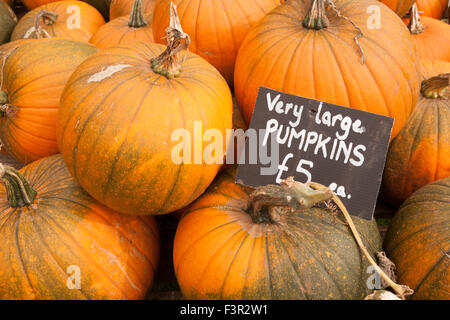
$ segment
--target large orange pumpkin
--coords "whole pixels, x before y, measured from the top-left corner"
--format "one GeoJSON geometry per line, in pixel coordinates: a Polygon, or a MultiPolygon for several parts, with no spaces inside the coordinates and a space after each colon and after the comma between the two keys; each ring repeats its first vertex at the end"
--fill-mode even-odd
{"type": "Polygon", "coordinates": [[[407,30],[401,20],[394,13],[383,6],[379,6],[384,23],[381,29],[367,27],[367,20],[370,14],[366,12],[368,6],[376,4],[374,0],[336,0],[335,4],[340,13],[353,21],[365,35],[358,40],[364,55],[355,43],[355,38],[359,33],[352,24],[337,15],[334,10],[326,5],[324,0],[293,0],[286,2],[268,14],[247,36],[238,54],[235,72],[235,94],[246,121],[250,122],[259,87],[263,86],[301,96],[384,115],[393,116],[395,120],[393,137],[406,122],[418,98],[420,84],[417,68],[417,56],[407,30]]]}
{"type": "Polygon", "coordinates": [[[1,166],[2,175],[1,180],[6,187],[0,186],[0,299],[40,299],[44,300],[89,299],[142,299],[151,285],[159,257],[159,238],[155,220],[151,217],[137,217],[122,215],[100,204],[90,197],[72,178],[59,154],[31,163],[18,172],[9,167],[1,166]]]}
{"type": "Polygon", "coordinates": [[[3,70],[4,84],[3,90],[5,95],[0,102],[2,109],[0,120],[0,139],[6,150],[18,160],[24,164],[58,152],[56,140],[56,119],[59,102],[64,86],[72,73],[79,64],[89,56],[98,50],[92,45],[63,39],[41,39],[19,44],[7,59],[3,70]]]}
{"type": "Polygon", "coordinates": [[[79,1],[58,1],[44,5],[32,10],[22,17],[12,33],[11,40],[27,38],[59,37],[79,41],[88,42],[97,29],[105,23],[104,19],[100,13],[93,7],[86,3],[79,1]]]}
{"type": "Polygon", "coordinates": [[[409,19],[404,19],[406,23],[408,20],[408,27],[412,35],[413,42],[417,48],[418,54],[421,58],[428,59],[442,60],[450,62],[450,25],[442,21],[432,18],[424,16],[419,16],[419,13],[416,4],[414,4],[411,10],[409,19]]]}
{"type": "MultiPolygon", "coordinates": [[[[135,0],[113,0],[111,1],[110,10],[110,19],[112,20],[118,18],[118,17],[127,16],[131,13],[134,1],[135,0]]],[[[153,11],[157,0],[142,0],[144,14],[153,14],[153,11]]]]}
{"type": "Polygon", "coordinates": [[[441,80],[431,78],[443,73],[450,73],[450,63],[438,61],[425,61],[423,68],[423,76],[426,80],[422,81],[422,95],[407,123],[390,145],[383,180],[383,192],[386,198],[393,204],[400,205],[415,191],[430,182],[450,176],[450,89],[448,77],[441,80]]]}
{"type": "Polygon", "coordinates": [[[450,300],[450,181],[450,177],[429,184],[416,191],[401,207],[394,217],[388,230],[384,244],[386,251],[397,267],[398,280],[412,288],[415,292],[411,299],[450,300]]]}
{"type": "MultiPolygon", "coordinates": [[[[186,209],[177,230],[174,242],[174,268],[181,289],[186,299],[362,299],[366,295],[368,274],[367,272],[368,262],[361,252],[355,241],[348,225],[344,223],[341,214],[335,213],[325,207],[321,201],[309,209],[287,209],[276,205],[277,201],[254,196],[264,204],[256,211],[257,203],[249,201],[254,190],[235,184],[235,172],[231,170],[223,173],[198,200],[186,209]]],[[[370,221],[357,218],[353,218],[355,225],[364,240],[365,245],[372,255],[382,246],[375,220],[370,221]]],[[[264,191],[265,195],[273,193],[264,191]]]]}
{"type": "MultiPolygon", "coordinates": [[[[105,18],[106,20],[109,16],[109,7],[111,0],[80,0],[87,3],[88,3],[97,9],[105,18]]],[[[61,0],[22,0],[22,1],[28,9],[33,9],[43,5],[46,4],[59,1],[61,0]]]]}
{"type": "Polygon", "coordinates": [[[421,15],[431,17],[437,19],[441,19],[443,16],[448,7],[448,0],[416,0],[417,6],[419,11],[421,15]]]}
{"type": "Polygon", "coordinates": [[[134,3],[133,9],[129,16],[125,16],[117,18],[107,23],[98,29],[89,42],[100,48],[106,48],[119,45],[127,44],[140,41],[145,42],[153,42],[152,19],[152,14],[148,14],[144,17],[142,10],[142,0],[135,0],[134,3]]]}
{"type": "Polygon", "coordinates": [[[233,82],[233,75],[236,57],[241,44],[249,30],[253,26],[271,10],[281,3],[279,0],[219,0],[215,1],[205,0],[163,0],[158,2],[155,8],[153,22],[154,38],[156,42],[163,43],[165,28],[169,20],[169,9],[171,1],[178,6],[178,12],[181,19],[181,23],[183,30],[191,36],[192,42],[190,49],[207,60],[221,72],[231,86],[233,82]]]}
{"type": "MultiPolygon", "coordinates": [[[[164,214],[184,207],[197,198],[209,185],[221,167],[220,163],[202,157],[203,153],[208,154],[205,143],[198,145],[207,129],[211,129],[225,137],[227,129],[232,129],[232,96],[226,82],[213,66],[197,55],[186,51],[179,52],[180,32],[170,31],[168,35],[169,46],[143,42],[105,49],[82,63],[73,74],[64,91],[58,116],[58,138],[59,148],[70,170],[86,191],[99,201],[120,212],[142,214],[164,214]],[[179,138],[172,138],[179,133],[189,139],[182,153],[192,164],[181,161],[178,157],[181,153],[179,138]]],[[[219,138],[220,147],[215,148],[213,157],[223,157],[227,142],[219,138]]]]}
{"type": "Polygon", "coordinates": [[[416,0],[378,0],[380,1],[387,5],[388,7],[394,11],[401,17],[405,16],[415,1],[416,0]]]}

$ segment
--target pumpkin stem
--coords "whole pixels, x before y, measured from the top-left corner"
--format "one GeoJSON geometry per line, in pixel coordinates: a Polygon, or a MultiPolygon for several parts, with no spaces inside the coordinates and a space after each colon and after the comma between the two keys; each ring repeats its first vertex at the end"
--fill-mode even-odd
{"type": "Polygon", "coordinates": [[[132,28],[140,28],[146,26],[147,24],[144,17],[143,13],[142,4],[142,0],[135,0],[133,4],[132,11],[131,10],[128,26],[132,28]]]}
{"type": "Polygon", "coordinates": [[[447,74],[442,74],[422,81],[421,87],[421,91],[422,95],[426,98],[434,99],[443,98],[450,98],[450,73],[445,73],[447,74]]]}
{"type": "Polygon", "coordinates": [[[8,102],[8,96],[6,92],[1,90],[0,91],[0,106],[6,105],[8,102]]]}
{"type": "Polygon", "coordinates": [[[420,21],[419,11],[416,3],[414,3],[409,12],[410,21],[408,25],[408,28],[412,34],[419,34],[424,32],[424,28],[420,21]]]}
{"type": "Polygon", "coordinates": [[[167,47],[162,54],[155,58],[151,59],[151,66],[153,71],[164,76],[169,79],[173,79],[175,77],[179,77],[182,69],[182,67],[177,58],[177,53],[185,49],[188,49],[190,42],[190,36],[183,32],[177,13],[175,4],[171,3],[170,14],[170,24],[166,31],[166,36],[168,44],[167,47]]]}
{"type": "Polygon", "coordinates": [[[29,38],[33,35],[38,39],[44,38],[44,36],[49,38],[51,37],[46,30],[41,27],[41,17],[43,22],[46,25],[53,25],[57,20],[58,16],[56,13],[45,10],[41,10],[36,16],[34,27],[34,31],[29,34],[25,35],[24,39],[25,38],[29,38]]]}
{"type": "Polygon", "coordinates": [[[22,175],[12,167],[6,166],[0,163],[0,179],[6,190],[8,202],[12,208],[22,207],[31,205],[33,203],[37,193],[28,183],[22,175]]]}
{"type": "MultiPolygon", "coordinates": [[[[336,194],[332,193],[332,198],[342,212],[350,228],[359,247],[370,263],[376,271],[382,278],[397,294],[401,299],[405,299],[405,297],[414,293],[414,291],[407,286],[398,284],[393,281],[377,264],[370,254],[362,241],[360,236],[352,219],[348,211],[345,206],[340,199],[336,194]]],[[[324,186],[322,184],[311,182],[309,185],[317,190],[323,190],[324,186]]]]}
{"type": "Polygon", "coordinates": [[[332,195],[332,191],[328,188],[324,188],[320,190],[311,189],[308,185],[296,181],[291,177],[279,183],[281,185],[268,185],[256,188],[249,196],[246,211],[251,215],[252,219],[255,223],[274,223],[277,219],[277,213],[275,209],[281,207],[288,207],[292,211],[296,211],[310,208],[321,202],[331,199],[332,195]]]}

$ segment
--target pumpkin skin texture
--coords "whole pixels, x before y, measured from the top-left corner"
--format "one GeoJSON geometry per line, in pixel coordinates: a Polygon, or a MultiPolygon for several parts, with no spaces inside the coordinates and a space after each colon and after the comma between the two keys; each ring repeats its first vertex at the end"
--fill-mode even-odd
{"type": "MultiPolygon", "coordinates": [[[[237,53],[247,33],[261,18],[279,4],[279,0],[220,0],[216,1],[202,0],[172,0],[177,7],[183,31],[191,36],[191,50],[204,58],[219,70],[229,84],[233,85],[233,75],[237,53]]],[[[155,41],[160,43],[164,41],[165,30],[169,17],[170,0],[158,1],[154,12],[153,28],[155,41]]]]}
{"type": "MultiPolygon", "coordinates": [[[[414,192],[428,183],[450,176],[450,100],[446,97],[435,99],[426,97],[422,95],[407,123],[390,145],[387,157],[383,179],[383,191],[386,200],[395,205],[400,205],[414,192]]],[[[427,60],[422,67],[425,79],[445,73],[450,73],[450,63],[438,61],[427,60]]]]}
{"type": "Polygon", "coordinates": [[[400,17],[404,17],[408,12],[411,7],[415,1],[416,0],[379,0],[386,5],[400,16],[400,17]]]}
{"type": "Polygon", "coordinates": [[[361,64],[361,54],[354,41],[354,37],[358,34],[351,24],[337,16],[331,9],[326,10],[330,26],[319,31],[303,27],[302,22],[309,10],[311,1],[292,0],[284,3],[269,13],[250,31],[240,49],[236,63],[234,84],[236,97],[246,122],[250,123],[259,87],[263,86],[288,93],[357,109],[394,117],[395,121],[392,137],[394,137],[407,120],[417,100],[420,86],[416,53],[411,43],[409,34],[399,18],[384,6],[380,6],[383,28],[379,30],[367,28],[367,7],[378,3],[371,0],[335,0],[336,5],[343,15],[351,19],[362,29],[364,35],[359,42],[364,51],[365,64],[361,64]]]}
{"type": "MultiPolygon", "coordinates": [[[[80,0],[87,3],[94,7],[103,15],[105,19],[109,19],[109,8],[111,0],[80,0]]],[[[54,2],[61,1],[59,0],[24,0],[22,1],[28,9],[33,9],[42,5],[54,2]]]]}
{"type": "MultiPolygon", "coordinates": [[[[177,164],[172,160],[172,149],[180,143],[170,139],[175,129],[185,128],[194,138],[194,121],[202,121],[202,133],[209,129],[217,129],[225,138],[227,129],[232,129],[232,97],[226,82],[214,68],[202,58],[190,52],[180,52],[181,58],[186,55],[180,76],[170,79],[153,72],[150,60],[160,55],[166,47],[158,44],[138,42],[129,45],[105,49],[87,60],[77,68],[68,83],[62,97],[58,117],[58,144],[69,169],[87,192],[100,202],[122,213],[151,214],[162,214],[171,212],[186,206],[198,197],[212,181],[220,168],[220,164],[207,164],[201,161],[187,165],[177,164]],[[107,75],[104,70],[111,70],[107,75]]],[[[225,152],[227,143],[223,141],[223,149],[218,151],[225,152]]],[[[194,146],[192,142],[192,156],[194,146]]]]}
{"type": "Polygon", "coordinates": [[[8,104],[13,105],[11,115],[7,112],[0,117],[0,138],[6,150],[20,162],[24,164],[59,152],[56,141],[56,119],[59,102],[64,86],[72,73],[79,64],[98,49],[89,44],[62,39],[40,39],[21,44],[18,48],[13,51],[6,61],[4,71],[4,89],[8,95],[8,104]]]}
{"type": "Polygon", "coordinates": [[[142,299],[152,284],[154,272],[159,260],[159,237],[156,223],[153,217],[137,217],[122,215],[98,203],[85,192],[70,175],[60,155],[55,155],[32,163],[19,171],[37,193],[33,206],[12,209],[7,201],[4,187],[0,187],[0,238],[2,242],[0,249],[0,299],[72,300],[85,299],[97,300],[102,299],[142,299]],[[73,271],[65,271],[71,266],[78,266],[81,273],[79,290],[70,290],[67,285],[67,280],[73,271]]]}
{"type": "Polygon", "coordinates": [[[2,2],[0,2],[0,44],[7,43],[10,39],[11,34],[17,22],[17,18],[13,11],[11,9],[6,3],[2,2]]]}
{"type": "MultiPolygon", "coordinates": [[[[111,1],[110,10],[110,16],[111,20],[124,16],[128,16],[131,13],[134,1],[135,0],[113,0],[111,1]]],[[[142,3],[143,10],[144,14],[153,14],[153,13],[157,0],[143,0],[142,3]]]]}
{"type": "MultiPolygon", "coordinates": [[[[315,299],[362,299],[365,295],[368,262],[360,256],[360,251],[347,225],[343,224],[340,216],[321,208],[316,207],[295,213],[281,213],[278,222],[255,223],[248,213],[244,211],[250,190],[234,183],[235,175],[234,171],[225,171],[199,199],[186,209],[177,230],[174,242],[174,267],[177,278],[184,296],[188,299],[315,299]]],[[[372,255],[381,248],[381,242],[375,221],[352,218],[367,248],[372,255]]]]}
{"type": "Polygon", "coordinates": [[[76,41],[88,42],[97,29],[105,23],[105,21],[101,14],[93,7],[86,3],[79,1],[58,1],[53,3],[49,3],[32,10],[22,17],[12,33],[11,40],[15,40],[32,37],[37,37],[35,32],[33,32],[36,18],[39,13],[44,10],[58,14],[55,22],[52,24],[43,23],[41,18],[40,26],[49,34],[40,37],[56,37],[68,39],[76,41]],[[74,11],[69,9],[76,5],[80,10],[80,28],[73,27],[75,22],[74,15],[74,11]]]}
{"type": "Polygon", "coordinates": [[[421,15],[424,16],[435,18],[440,20],[443,16],[448,6],[448,0],[416,0],[417,5],[421,15]]]}
{"type": "Polygon", "coordinates": [[[450,287],[450,258],[450,177],[426,185],[415,192],[401,207],[394,217],[388,230],[384,244],[387,254],[396,266],[399,283],[407,285],[415,291],[412,299],[450,300],[450,287]]]}

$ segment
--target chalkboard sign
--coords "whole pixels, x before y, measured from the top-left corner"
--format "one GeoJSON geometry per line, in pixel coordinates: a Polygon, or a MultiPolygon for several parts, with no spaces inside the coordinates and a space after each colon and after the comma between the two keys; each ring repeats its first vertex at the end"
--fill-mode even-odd
{"type": "Polygon", "coordinates": [[[341,199],[351,214],[366,219],[372,219],[377,199],[394,119],[389,117],[288,94],[263,87],[260,87],[249,130],[246,134],[245,149],[241,151],[236,182],[253,187],[278,183],[283,179],[293,176],[295,180],[302,182],[314,181],[330,187],[341,199]]]}

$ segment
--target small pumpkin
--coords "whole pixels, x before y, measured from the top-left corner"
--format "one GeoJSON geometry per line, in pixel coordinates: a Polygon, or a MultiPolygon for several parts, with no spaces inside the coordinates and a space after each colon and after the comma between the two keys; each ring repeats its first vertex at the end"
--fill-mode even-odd
{"type": "Polygon", "coordinates": [[[450,176],[450,87],[449,83],[450,63],[438,61],[429,61],[423,66],[425,79],[422,83],[422,94],[409,120],[390,145],[387,157],[383,180],[383,192],[387,200],[393,204],[399,205],[407,199],[414,191],[431,182],[450,176]],[[438,76],[442,73],[447,73],[447,76],[438,76]]]}
{"type": "Polygon", "coordinates": [[[395,12],[401,17],[404,17],[408,12],[413,4],[416,0],[378,0],[380,1],[386,5],[395,12]]]}
{"type": "Polygon", "coordinates": [[[32,163],[18,171],[0,164],[2,185],[0,189],[0,242],[0,299],[70,300],[75,299],[142,299],[151,285],[159,257],[159,237],[155,220],[151,217],[137,217],[122,215],[100,204],[90,197],[76,182],[71,176],[64,163],[61,155],[55,155],[32,163]]]}
{"type": "MultiPolygon", "coordinates": [[[[179,223],[174,242],[174,263],[175,273],[184,296],[188,299],[243,299],[247,300],[274,299],[363,299],[367,293],[368,263],[355,241],[349,227],[338,213],[326,208],[322,201],[326,198],[326,191],[310,191],[314,206],[307,209],[282,207],[278,198],[288,195],[281,192],[275,194],[271,185],[255,191],[235,183],[235,170],[231,169],[222,174],[199,199],[186,209],[179,223]]],[[[354,223],[371,255],[381,248],[381,241],[375,220],[370,221],[352,217],[354,223]]]]}
{"type": "Polygon", "coordinates": [[[178,12],[181,18],[181,23],[183,30],[191,36],[192,40],[191,50],[205,59],[218,69],[231,86],[233,83],[233,76],[236,58],[239,49],[245,37],[251,28],[270,11],[277,6],[281,2],[278,0],[220,0],[216,1],[202,0],[163,0],[158,2],[155,8],[153,24],[155,42],[162,43],[166,25],[169,20],[169,9],[171,1],[178,6],[178,12]]]}
{"type": "Polygon", "coordinates": [[[100,27],[90,40],[91,43],[102,49],[114,46],[127,44],[140,41],[145,42],[153,42],[152,19],[152,14],[148,14],[144,17],[142,10],[142,0],[135,0],[132,12],[131,12],[129,17],[127,16],[120,17],[113,20],[100,27]]]}
{"type": "Polygon", "coordinates": [[[79,1],[71,1],[59,1],[46,4],[30,11],[22,17],[12,33],[11,40],[16,40],[24,38],[33,38],[58,37],[78,41],[88,42],[97,29],[105,23],[105,21],[100,13],[93,7],[86,3],[79,1]]]}
{"type": "Polygon", "coordinates": [[[90,44],[63,39],[41,39],[19,44],[10,54],[6,61],[3,71],[4,85],[0,95],[1,116],[0,121],[0,140],[7,151],[23,164],[54,154],[58,152],[56,140],[56,117],[60,99],[64,86],[72,73],[79,64],[98,49],[90,44]]]}
{"type": "MultiPolygon", "coordinates": [[[[134,4],[134,0],[111,0],[110,11],[110,19],[112,20],[124,16],[128,16],[131,12],[134,4]]],[[[142,0],[142,6],[144,15],[149,14],[153,14],[153,13],[157,0],[142,0]]],[[[165,24],[167,25],[168,20],[165,24]]]]}
{"type": "Polygon", "coordinates": [[[450,253],[450,177],[436,181],[421,188],[408,198],[395,215],[388,230],[384,244],[387,253],[396,266],[399,281],[409,286],[415,291],[412,299],[450,300],[450,261],[449,257],[450,253]]]}
{"type": "Polygon", "coordinates": [[[407,120],[418,98],[420,87],[417,56],[407,30],[401,20],[390,10],[384,6],[380,6],[380,13],[383,18],[383,29],[369,28],[366,23],[368,18],[367,7],[378,4],[375,0],[334,0],[337,10],[361,29],[363,36],[358,39],[360,49],[354,39],[360,34],[350,22],[341,17],[322,0],[292,0],[282,4],[268,14],[250,31],[240,49],[236,62],[234,85],[236,97],[246,122],[250,122],[259,88],[263,86],[288,93],[375,113],[395,117],[395,122],[392,136],[395,136],[407,120]]]}
{"type": "Polygon", "coordinates": [[[443,16],[448,7],[448,0],[416,0],[417,6],[419,11],[421,15],[434,18],[440,20],[443,16]]]}
{"type": "Polygon", "coordinates": [[[0,2],[0,45],[9,41],[10,39],[11,34],[17,22],[17,18],[16,16],[7,3],[3,2],[0,2]]]}
{"type": "Polygon", "coordinates": [[[412,35],[412,39],[416,47],[420,58],[446,61],[450,62],[450,25],[442,21],[425,16],[419,16],[419,12],[416,4],[414,4],[411,10],[409,18],[404,20],[408,22],[408,28],[412,35]]]}
{"type": "MultiPolygon", "coordinates": [[[[188,160],[192,163],[188,165],[178,158],[181,153],[179,140],[172,139],[174,132],[194,138],[194,127],[197,137],[202,136],[210,128],[226,137],[226,129],[232,129],[232,96],[226,82],[213,66],[195,54],[181,50],[188,46],[188,36],[178,29],[170,27],[167,36],[169,43],[167,47],[158,44],[138,42],[123,46],[108,48],[89,58],[76,69],[64,90],[58,115],[58,140],[59,148],[71,172],[89,194],[102,203],[122,213],[147,214],[165,214],[186,206],[198,197],[212,181],[221,167],[219,162],[202,157],[188,160]]],[[[183,152],[194,157],[194,147],[197,155],[207,153],[206,144],[202,146],[191,143],[183,152]]],[[[227,146],[226,141],[220,140],[219,145],[211,155],[222,158],[227,146]]],[[[171,26],[177,26],[176,15],[174,11],[171,26]]]]}

